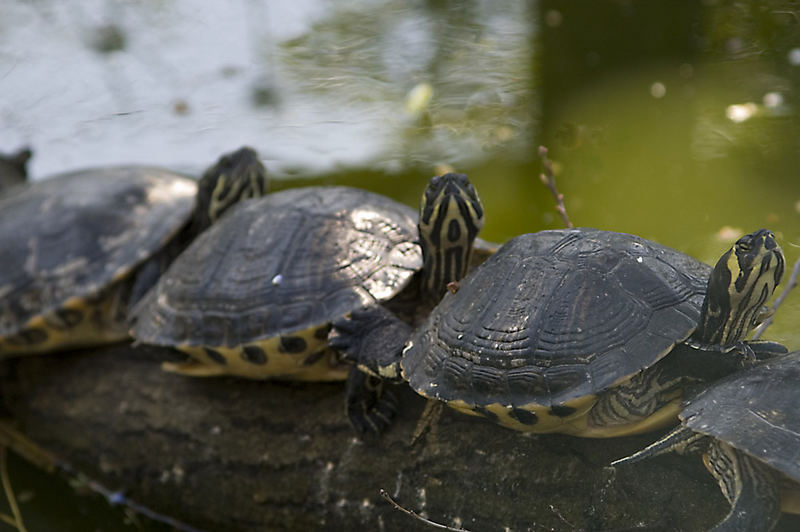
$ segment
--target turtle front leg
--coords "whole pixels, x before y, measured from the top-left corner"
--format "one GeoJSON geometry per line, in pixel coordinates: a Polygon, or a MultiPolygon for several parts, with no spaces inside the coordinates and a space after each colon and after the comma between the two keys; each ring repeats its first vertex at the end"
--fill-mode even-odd
{"type": "MultiPolygon", "coordinates": [[[[762,340],[742,340],[730,345],[703,344],[694,340],[689,340],[683,345],[676,346],[675,352],[695,351],[692,356],[697,356],[697,351],[701,351],[706,360],[714,360],[714,364],[706,364],[706,365],[728,373],[749,367],[758,362],[786,354],[789,350],[783,345],[774,341],[762,340]]],[[[687,365],[693,366],[687,359],[687,365]]]]}
{"type": "Polygon", "coordinates": [[[780,343],[764,340],[742,340],[731,346],[722,348],[719,346],[706,346],[703,348],[707,351],[721,350],[724,353],[732,353],[739,357],[739,363],[742,368],[751,366],[757,362],[770,359],[787,353],[788,349],[780,343]]]}
{"type": "Polygon", "coordinates": [[[390,424],[397,410],[397,400],[393,393],[385,388],[387,383],[379,378],[367,374],[354,367],[349,374],[346,385],[346,413],[351,424],[357,434],[362,435],[369,431],[379,435],[390,424]]]}
{"type": "Polygon", "coordinates": [[[632,377],[627,381],[598,395],[597,401],[587,415],[587,427],[585,432],[587,436],[595,434],[601,437],[622,436],[649,431],[674,423],[680,410],[680,401],[684,389],[692,380],[681,375],[672,375],[658,366],[647,369],[632,377]]]}
{"type": "Polygon", "coordinates": [[[348,316],[334,321],[329,338],[330,346],[340,352],[343,360],[353,363],[357,366],[349,374],[346,391],[346,410],[349,420],[358,434],[362,434],[369,430],[379,433],[389,425],[396,411],[396,401],[392,393],[385,389],[386,381],[401,382],[400,369],[400,361],[405,343],[411,332],[411,328],[383,307],[375,306],[355,310],[348,316]]]}
{"type": "Polygon", "coordinates": [[[767,466],[737,450],[725,443],[714,439],[702,458],[707,468],[715,478],[723,494],[732,506],[730,513],[713,530],[717,532],[733,532],[745,530],[772,530],[780,518],[780,492],[775,473],[767,466]]]}
{"type": "Polygon", "coordinates": [[[334,321],[328,344],[341,353],[343,360],[353,363],[362,371],[381,378],[397,382],[402,382],[399,365],[403,348],[412,331],[411,327],[382,306],[371,306],[351,312],[349,316],[334,321]]]}
{"type": "Polygon", "coordinates": [[[769,359],[788,353],[788,349],[783,345],[774,341],[760,340],[751,340],[746,342],[747,345],[751,350],[758,361],[769,359]]]}
{"type": "Polygon", "coordinates": [[[724,520],[712,530],[716,532],[738,532],[746,530],[770,531],[776,525],[780,517],[781,503],[779,482],[774,471],[766,465],[723,442],[696,432],[686,427],[679,427],[641,451],[632,455],[615,461],[612,466],[632,463],[667,452],[673,451],[683,455],[701,450],[706,468],[715,478],[723,494],[731,505],[731,510],[724,520]]]}

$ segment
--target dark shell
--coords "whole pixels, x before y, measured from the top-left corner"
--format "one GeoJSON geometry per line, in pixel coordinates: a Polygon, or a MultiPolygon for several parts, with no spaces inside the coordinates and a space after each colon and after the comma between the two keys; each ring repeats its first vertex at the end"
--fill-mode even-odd
{"type": "Polygon", "coordinates": [[[605,389],[659,360],[678,342],[685,340],[696,327],[711,267],[680,252],[632,235],[583,228],[542,232],[515,237],[464,280],[455,294],[448,294],[412,338],[402,360],[403,375],[419,393],[446,401],[461,400],[470,405],[558,405],[605,389]]]}
{"type": "Polygon", "coordinates": [[[388,300],[404,288],[422,264],[421,251],[417,242],[416,213],[413,209],[377,194],[346,187],[308,187],[288,190],[245,202],[194,241],[172,265],[156,286],[134,310],[133,336],[144,342],[162,345],[222,345],[230,347],[322,325],[361,306],[388,300]]]}
{"type": "Polygon", "coordinates": [[[124,276],[159,249],[187,223],[193,209],[197,186],[193,180],[184,176],[159,169],[143,167],[113,167],[74,172],[12,189],[0,201],[0,336],[12,333],[34,316],[60,308],[68,298],[89,298],[124,276]]]}
{"type": "Polygon", "coordinates": [[[763,461],[800,482],[800,383],[800,351],[795,351],[728,377],[716,383],[690,400],[680,415],[684,420],[685,425],[698,432],[718,438],[763,461]]]}

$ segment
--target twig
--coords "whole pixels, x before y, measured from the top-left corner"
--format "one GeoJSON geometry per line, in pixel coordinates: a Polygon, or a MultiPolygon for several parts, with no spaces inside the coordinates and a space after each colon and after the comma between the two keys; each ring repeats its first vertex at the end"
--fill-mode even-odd
{"type": "Polygon", "coordinates": [[[5,420],[0,420],[0,446],[9,449],[30,463],[48,473],[54,473],[58,470],[59,466],[57,458],[52,454],[43,449],[34,443],[23,434],[16,430],[5,420]]]}
{"type": "Polygon", "coordinates": [[[440,524],[425,518],[414,512],[401,506],[391,498],[391,497],[382,487],[380,490],[380,495],[389,502],[397,509],[413,517],[430,526],[441,529],[454,532],[470,532],[462,528],[455,528],[440,524]]]}
{"type": "Polygon", "coordinates": [[[777,310],[786,298],[791,290],[797,286],[798,275],[800,275],[800,258],[798,258],[794,265],[793,269],[786,286],[780,295],[776,299],[771,307],[769,317],[757,327],[753,336],[753,340],[758,340],[764,332],[772,323],[777,310]]]}
{"type": "Polygon", "coordinates": [[[553,504],[549,504],[549,508],[561,521],[569,526],[574,530],[575,530],[579,527],[577,527],[563,516],[555,507],[553,504]]]}
{"type": "Polygon", "coordinates": [[[154,511],[149,508],[126,497],[123,492],[112,490],[78,472],[66,464],[61,464],[60,469],[74,478],[76,483],[87,488],[91,491],[104,497],[109,504],[113,506],[118,505],[123,506],[137,515],[142,515],[153,521],[159,522],[167,525],[180,532],[202,532],[201,530],[169,516],[154,511]]]}
{"type": "Polygon", "coordinates": [[[27,532],[24,524],[22,520],[21,513],[17,504],[15,496],[9,478],[7,464],[7,450],[5,446],[0,446],[0,477],[2,480],[2,484],[8,503],[13,515],[14,527],[20,532],[27,532]]]}
{"type": "Polygon", "coordinates": [[[8,514],[0,513],[0,521],[1,521],[7,524],[12,527],[16,528],[16,523],[12,517],[7,515],[8,514]]]}
{"type": "MultiPolygon", "coordinates": [[[[19,525],[16,525],[20,532],[26,532],[18,515],[18,510],[14,511],[16,504],[10,491],[10,482],[7,487],[7,478],[5,458],[6,448],[10,449],[33,464],[49,473],[61,472],[78,484],[87,488],[91,491],[102,496],[112,505],[122,505],[136,514],[142,515],[154,521],[166,524],[181,532],[201,532],[200,530],[178,520],[154,511],[126,497],[122,492],[109,489],[84,475],[67,463],[60,460],[54,455],[43,449],[23,434],[13,428],[6,421],[0,420],[0,474],[10,505],[19,525]]],[[[0,513],[0,520],[5,521],[4,516],[0,513]]]]}
{"type": "Polygon", "coordinates": [[[558,192],[556,185],[555,178],[552,166],[552,162],[547,158],[548,150],[545,146],[539,146],[538,151],[539,157],[541,158],[544,171],[540,176],[541,181],[546,185],[552,194],[556,202],[556,209],[559,213],[566,227],[570,229],[574,227],[569,218],[564,203],[564,196],[558,192]]]}
{"type": "Polygon", "coordinates": [[[431,435],[435,437],[437,425],[444,409],[444,403],[435,399],[428,399],[418,421],[409,444],[413,445],[426,431],[430,431],[431,435]]]}

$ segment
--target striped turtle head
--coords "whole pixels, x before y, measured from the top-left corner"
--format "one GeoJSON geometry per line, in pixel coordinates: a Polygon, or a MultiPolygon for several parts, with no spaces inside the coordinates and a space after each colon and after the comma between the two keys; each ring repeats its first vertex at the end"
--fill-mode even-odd
{"type": "Polygon", "coordinates": [[[771,296],[782,277],[784,270],[784,255],[772,232],[764,228],[740,238],[718,261],[709,279],[706,296],[702,308],[699,325],[695,333],[695,338],[702,343],[712,345],[731,346],[743,340],[753,327],[767,299],[771,296]]]}
{"type": "Polygon", "coordinates": [[[422,289],[425,296],[437,300],[446,292],[448,283],[460,280],[466,274],[474,241],[484,222],[484,212],[482,204],[475,189],[464,174],[449,173],[431,179],[422,197],[418,227],[424,262],[422,277],[422,289]]]}
{"type": "Polygon", "coordinates": [[[269,182],[265,168],[261,163],[256,152],[248,147],[243,147],[236,151],[223,155],[216,164],[206,170],[199,182],[193,228],[196,234],[204,230],[222,216],[226,210],[240,201],[245,199],[264,196],[268,192],[269,182]]]}

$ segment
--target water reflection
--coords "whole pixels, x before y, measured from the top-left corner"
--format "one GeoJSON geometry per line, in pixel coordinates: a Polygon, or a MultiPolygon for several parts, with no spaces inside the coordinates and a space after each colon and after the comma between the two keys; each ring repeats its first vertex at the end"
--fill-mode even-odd
{"type": "MultiPolygon", "coordinates": [[[[371,188],[414,204],[436,165],[447,164],[470,175],[486,206],[487,224],[481,236],[501,241],[519,233],[561,226],[549,196],[538,180],[537,144],[548,144],[571,218],[578,225],[637,233],[711,262],[741,234],[765,226],[776,232],[791,265],[800,254],[800,167],[798,95],[800,56],[797,39],[798,15],[786,1],[595,1],[592,5],[546,0],[524,2],[357,0],[347,2],[247,0],[232,2],[86,0],[79,2],[5,0],[0,11],[0,153],[29,143],[36,151],[31,167],[35,177],[83,166],[123,162],[153,163],[194,172],[225,151],[246,143],[260,150],[272,175],[371,188]]],[[[799,349],[800,295],[790,297],[767,336],[799,349]]]]}
{"type": "MultiPolygon", "coordinates": [[[[637,233],[711,261],[729,243],[719,236],[766,226],[777,232],[792,262],[800,245],[797,90],[800,74],[795,27],[799,18],[781,2],[596,2],[591,9],[552,0],[498,4],[487,0],[402,2],[391,0],[261,2],[252,0],[220,5],[183,0],[132,2],[91,0],[71,3],[14,0],[3,4],[0,20],[0,147],[8,151],[26,142],[36,149],[31,171],[35,177],[75,167],[122,162],[148,162],[193,172],[221,152],[246,143],[260,150],[274,176],[324,175],[323,181],[364,186],[415,203],[425,180],[443,164],[468,173],[482,192],[487,211],[486,237],[502,241],[517,233],[559,226],[550,199],[537,180],[536,145],[548,144],[570,212],[576,224],[637,233]]],[[[786,310],[787,324],[800,322],[800,303],[786,310]]],[[[779,323],[780,340],[800,339],[800,334],[779,323]]]]}
{"type": "Polygon", "coordinates": [[[428,168],[439,162],[464,165],[488,158],[498,149],[513,153],[527,145],[531,116],[530,49],[531,27],[527,5],[515,3],[499,11],[488,1],[452,4],[375,1],[332,3],[318,1],[217,4],[182,0],[144,3],[88,1],[74,4],[19,1],[5,4],[0,44],[6,52],[0,58],[1,116],[5,127],[0,132],[0,145],[31,144],[38,149],[32,172],[38,176],[78,166],[137,161],[196,170],[208,156],[241,144],[250,144],[266,155],[274,172],[320,173],[342,166],[369,166],[399,172],[420,163],[428,168]],[[432,91],[425,105],[409,113],[403,105],[412,90],[423,85],[432,91]]]}

